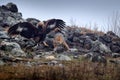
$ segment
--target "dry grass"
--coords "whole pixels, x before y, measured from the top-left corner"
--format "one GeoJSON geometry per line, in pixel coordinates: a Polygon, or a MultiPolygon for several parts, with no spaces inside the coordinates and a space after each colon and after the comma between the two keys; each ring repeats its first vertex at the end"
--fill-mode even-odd
{"type": "Polygon", "coordinates": [[[99,35],[104,35],[105,33],[101,31],[92,30],[85,27],[80,27],[80,31],[81,29],[82,33],[86,34],[84,33],[93,33],[99,35]]]}
{"type": "Polygon", "coordinates": [[[59,66],[49,66],[45,65],[41,66],[37,66],[29,67],[19,64],[18,65],[13,67],[14,66],[0,66],[0,80],[22,80],[20,79],[29,80],[120,80],[120,65],[110,64],[110,63],[105,66],[104,64],[98,63],[94,63],[86,61],[74,61],[70,62],[61,62],[65,65],[61,67],[59,66]]]}
{"type": "Polygon", "coordinates": [[[73,31],[75,31],[76,29],[80,30],[80,32],[81,34],[92,33],[96,34],[100,36],[104,35],[105,33],[104,32],[95,30],[89,29],[85,27],[72,26],[68,27],[68,30],[73,31]]]}

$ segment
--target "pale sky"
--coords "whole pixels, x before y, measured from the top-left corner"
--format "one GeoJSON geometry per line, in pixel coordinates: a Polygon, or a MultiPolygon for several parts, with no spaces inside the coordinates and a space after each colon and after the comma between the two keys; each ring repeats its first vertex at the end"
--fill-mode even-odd
{"type": "Polygon", "coordinates": [[[66,22],[67,25],[71,24],[71,20],[72,18],[76,25],[80,25],[80,26],[84,25],[97,24],[99,26],[105,26],[103,25],[107,23],[108,17],[112,16],[114,11],[120,11],[120,0],[0,0],[0,5],[4,5],[8,3],[8,2],[12,2],[16,4],[17,4],[20,13],[21,12],[23,16],[23,18],[36,18],[42,21],[45,20],[53,18],[57,18],[62,19],[66,22]]]}

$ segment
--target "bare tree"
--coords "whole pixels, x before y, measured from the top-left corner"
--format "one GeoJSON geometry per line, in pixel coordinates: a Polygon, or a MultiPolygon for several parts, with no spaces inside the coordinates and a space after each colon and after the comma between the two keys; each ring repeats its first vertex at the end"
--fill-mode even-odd
{"type": "Polygon", "coordinates": [[[71,18],[70,21],[72,27],[76,27],[77,26],[76,23],[76,19],[71,18]]]}
{"type": "Polygon", "coordinates": [[[120,13],[117,11],[113,13],[112,17],[109,17],[108,20],[108,24],[107,22],[108,26],[108,31],[111,30],[112,31],[119,36],[120,36],[120,13]]]}

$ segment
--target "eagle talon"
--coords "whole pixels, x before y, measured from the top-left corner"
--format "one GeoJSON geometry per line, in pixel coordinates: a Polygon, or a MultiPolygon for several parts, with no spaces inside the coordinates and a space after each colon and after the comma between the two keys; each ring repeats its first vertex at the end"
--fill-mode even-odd
{"type": "Polygon", "coordinates": [[[44,46],[48,47],[49,45],[45,42],[43,41],[44,46]]]}

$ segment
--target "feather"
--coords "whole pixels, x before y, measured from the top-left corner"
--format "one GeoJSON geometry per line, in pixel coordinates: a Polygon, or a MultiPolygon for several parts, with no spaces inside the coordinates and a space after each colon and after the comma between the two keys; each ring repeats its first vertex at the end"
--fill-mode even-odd
{"type": "Polygon", "coordinates": [[[8,33],[8,35],[12,35],[16,34],[17,35],[21,35],[21,36],[29,39],[33,38],[34,41],[39,42],[44,41],[44,39],[45,39],[47,34],[52,31],[58,28],[59,31],[60,29],[60,31],[66,26],[64,21],[60,19],[51,19],[46,21],[40,22],[36,25],[38,26],[35,26],[28,22],[21,22],[16,24],[9,28],[8,33]]]}
{"type": "Polygon", "coordinates": [[[46,27],[48,32],[46,33],[48,33],[55,29],[55,28],[59,28],[61,30],[66,26],[64,21],[60,19],[49,19],[51,20],[47,20],[45,24],[45,28],[46,27]]]}
{"type": "Polygon", "coordinates": [[[37,36],[38,30],[38,29],[30,23],[26,22],[21,22],[23,23],[18,23],[13,26],[9,28],[8,33],[8,35],[12,35],[17,34],[15,35],[20,35],[26,38],[31,38],[35,36],[36,34],[37,36]]]}

